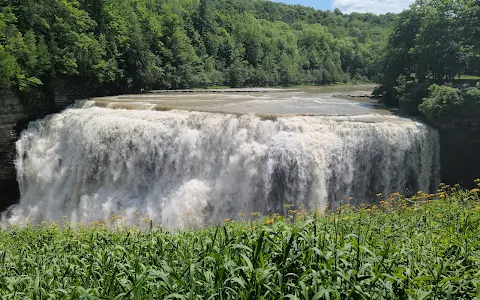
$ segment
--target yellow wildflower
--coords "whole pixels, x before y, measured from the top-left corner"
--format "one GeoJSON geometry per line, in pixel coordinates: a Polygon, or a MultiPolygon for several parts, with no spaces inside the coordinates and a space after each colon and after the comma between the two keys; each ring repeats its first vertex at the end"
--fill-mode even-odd
{"type": "Polygon", "coordinates": [[[274,219],[267,219],[266,222],[267,225],[273,224],[274,223],[274,219]]]}

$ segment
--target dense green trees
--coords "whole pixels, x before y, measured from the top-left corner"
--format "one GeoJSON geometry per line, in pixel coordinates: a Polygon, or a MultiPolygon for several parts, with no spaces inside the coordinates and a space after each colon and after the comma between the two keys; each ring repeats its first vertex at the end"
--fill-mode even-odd
{"type": "Polygon", "coordinates": [[[422,113],[430,119],[446,116],[456,108],[466,103],[463,98],[468,93],[455,88],[437,86],[448,82],[454,85],[461,85],[456,78],[461,74],[480,75],[480,0],[417,0],[409,9],[401,13],[389,40],[387,49],[381,63],[381,85],[378,91],[385,103],[391,105],[399,105],[406,111],[410,113],[422,113]]]}
{"type": "Polygon", "coordinates": [[[103,91],[120,92],[147,89],[173,89],[222,85],[235,87],[307,84],[323,84],[354,81],[380,80],[381,86],[378,92],[386,104],[400,106],[410,113],[417,113],[424,99],[439,99],[431,95],[436,89],[428,89],[432,83],[441,84],[463,74],[480,75],[480,0],[419,0],[398,16],[390,14],[380,16],[354,13],[345,16],[338,10],[333,12],[260,0],[0,0],[0,88],[8,87],[29,92],[51,85],[59,79],[72,78],[103,91]]]}
{"type": "MultiPolygon", "coordinates": [[[[320,84],[373,79],[377,74],[374,63],[382,53],[395,15],[356,14],[344,15],[340,12],[320,11],[305,7],[287,5],[260,0],[0,0],[0,87],[12,87],[22,90],[33,90],[61,78],[75,78],[94,86],[117,91],[166,88],[206,87],[211,85],[246,86],[288,85],[305,83],[320,84]]],[[[475,19],[471,14],[464,17],[475,19]]]]}

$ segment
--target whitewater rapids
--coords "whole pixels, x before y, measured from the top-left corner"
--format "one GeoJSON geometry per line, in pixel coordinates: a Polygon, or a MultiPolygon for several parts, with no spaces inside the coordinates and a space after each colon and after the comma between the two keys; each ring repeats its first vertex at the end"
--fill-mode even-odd
{"type": "Polygon", "coordinates": [[[16,165],[21,194],[21,201],[4,215],[4,222],[11,224],[23,224],[27,222],[56,221],[66,217],[73,223],[100,220],[108,223],[116,216],[122,216],[126,222],[134,223],[136,219],[147,217],[166,227],[181,227],[189,223],[204,224],[235,217],[241,213],[285,213],[285,203],[312,210],[338,206],[341,201],[356,204],[373,201],[377,193],[428,191],[435,188],[439,180],[439,145],[437,132],[428,126],[417,122],[392,116],[369,115],[344,117],[310,116],[281,117],[265,119],[252,114],[240,115],[171,110],[165,111],[113,109],[86,106],[82,108],[72,108],[32,123],[18,141],[16,165]]]}

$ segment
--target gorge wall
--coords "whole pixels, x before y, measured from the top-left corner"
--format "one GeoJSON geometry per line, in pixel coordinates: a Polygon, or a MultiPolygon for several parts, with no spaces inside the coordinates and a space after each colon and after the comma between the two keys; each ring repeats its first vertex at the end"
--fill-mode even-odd
{"type": "Polygon", "coordinates": [[[448,184],[453,184],[458,183],[465,187],[474,187],[474,180],[480,177],[480,118],[465,118],[457,117],[455,118],[445,118],[433,124],[439,131],[440,135],[441,153],[441,175],[442,181],[448,184]]]}
{"type": "Polygon", "coordinates": [[[18,186],[16,182],[15,169],[13,162],[15,151],[15,141],[18,137],[17,132],[17,125],[29,119],[20,102],[20,99],[15,93],[9,90],[0,90],[0,209],[4,209],[12,200],[18,197],[18,186]]]}
{"type": "Polygon", "coordinates": [[[94,96],[94,89],[89,88],[86,84],[79,85],[68,81],[58,81],[51,85],[56,87],[53,89],[45,89],[43,92],[30,95],[25,94],[21,95],[13,90],[5,89],[0,89],[0,212],[19,199],[19,191],[14,163],[15,153],[15,141],[19,138],[20,134],[26,127],[30,121],[45,117],[46,115],[60,111],[69,105],[73,103],[75,99],[80,99],[86,97],[94,96]]]}

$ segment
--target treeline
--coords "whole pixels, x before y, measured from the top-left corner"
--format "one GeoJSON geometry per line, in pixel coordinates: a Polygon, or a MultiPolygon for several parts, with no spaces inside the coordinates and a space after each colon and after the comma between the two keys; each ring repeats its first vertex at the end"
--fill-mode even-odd
{"type": "Polygon", "coordinates": [[[480,115],[480,92],[479,88],[480,74],[480,0],[418,0],[408,9],[401,13],[395,25],[380,67],[381,75],[381,85],[377,93],[387,105],[398,105],[406,112],[412,114],[420,113],[430,119],[458,115],[467,116],[480,115]],[[466,74],[474,76],[459,77],[466,74]]]}
{"type": "Polygon", "coordinates": [[[24,91],[33,91],[58,79],[73,78],[110,91],[136,91],[144,89],[168,89],[202,87],[217,85],[236,87],[307,84],[324,84],[342,82],[372,80],[377,76],[377,62],[385,46],[396,16],[392,14],[378,16],[371,14],[343,14],[339,11],[320,11],[300,6],[292,6],[261,0],[0,0],[0,87],[9,87],[24,91]]]}

